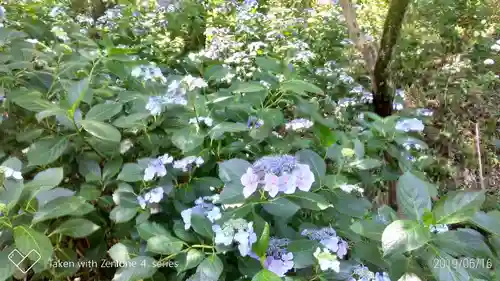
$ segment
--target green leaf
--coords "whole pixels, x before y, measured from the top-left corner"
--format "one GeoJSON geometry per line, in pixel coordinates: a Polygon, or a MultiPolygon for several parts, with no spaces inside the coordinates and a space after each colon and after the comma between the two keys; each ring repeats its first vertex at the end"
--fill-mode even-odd
{"type": "Polygon", "coordinates": [[[82,159],[78,161],[79,167],[79,173],[85,178],[86,182],[99,182],[101,179],[101,168],[98,162],[94,160],[90,159],[86,159],[84,160],[82,159]]]}
{"type": "Polygon", "coordinates": [[[118,223],[122,223],[127,222],[134,218],[137,213],[137,208],[128,208],[121,206],[116,206],[110,213],[110,219],[115,222],[118,223]]]}
{"type": "Polygon", "coordinates": [[[457,230],[449,231],[437,234],[433,241],[440,250],[444,251],[453,256],[462,256],[478,258],[486,258],[490,257],[493,258],[493,254],[488,246],[485,241],[485,239],[482,234],[472,229],[459,229],[457,230]]]}
{"type": "Polygon", "coordinates": [[[32,195],[30,199],[38,192],[44,190],[48,190],[53,188],[57,186],[62,182],[64,175],[63,168],[50,168],[40,172],[34,177],[32,181],[25,183],[25,188],[31,191],[32,195]]]}
{"type": "Polygon", "coordinates": [[[60,233],[71,237],[78,238],[83,238],[88,236],[98,230],[100,227],[92,222],[88,220],[81,218],[72,218],[67,220],[57,227],[52,233],[60,233]]]}
{"type": "Polygon", "coordinates": [[[24,188],[23,182],[11,179],[5,179],[3,183],[3,188],[1,184],[0,187],[0,203],[6,204],[7,206],[7,210],[12,210],[17,204],[21,198],[24,188]]]}
{"type": "Polygon", "coordinates": [[[300,211],[300,206],[282,197],[268,202],[266,202],[262,203],[264,209],[269,213],[275,216],[282,218],[288,218],[293,216],[299,209],[300,211]]]}
{"type": "Polygon", "coordinates": [[[381,161],[376,159],[367,158],[365,159],[357,160],[348,164],[348,167],[353,168],[355,168],[361,170],[368,170],[380,167],[381,165],[382,167],[382,163],[381,161]]]}
{"type": "Polygon", "coordinates": [[[122,116],[116,119],[113,123],[114,126],[120,128],[124,129],[142,127],[146,127],[147,125],[147,119],[150,115],[149,113],[145,113],[141,112],[139,113],[133,113],[129,115],[125,116],[122,116]]]}
{"type": "Polygon", "coordinates": [[[147,240],[147,250],[153,253],[169,255],[174,254],[180,253],[183,248],[184,242],[174,237],[170,236],[162,235],[152,237],[147,240]]]}
{"type": "Polygon", "coordinates": [[[31,93],[30,94],[26,94],[24,95],[18,96],[12,99],[12,102],[21,107],[27,110],[34,112],[41,112],[47,110],[55,110],[56,105],[53,104],[46,100],[42,99],[40,95],[31,93]]]}
{"type": "Polygon", "coordinates": [[[499,221],[493,214],[494,211],[487,214],[483,212],[480,211],[475,213],[470,220],[472,223],[485,230],[499,237],[500,237],[500,225],[499,221]]]}
{"type": "Polygon", "coordinates": [[[8,255],[9,255],[11,251],[7,248],[1,251],[0,252],[0,262],[3,266],[0,267],[0,281],[3,281],[10,280],[10,278],[14,273],[16,270],[16,268],[13,263],[9,260],[8,255]]]}
{"type": "Polygon", "coordinates": [[[148,222],[150,221],[146,222],[136,226],[138,232],[140,237],[144,240],[148,240],[150,238],[156,236],[170,236],[170,233],[161,225],[155,222],[148,222]]]}
{"type": "Polygon", "coordinates": [[[282,68],[281,63],[277,60],[273,58],[267,57],[256,57],[255,60],[256,63],[259,67],[260,68],[266,71],[270,71],[276,73],[280,73],[282,68]]]}
{"type": "Polygon", "coordinates": [[[326,173],[326,165],[323,159],[317,154],[311,150],[307,149],[305,149],[297,152],[295,156],[297,157],[299,163],[308,165],[315,176],[315,183],[319,183],[326,173]]]}
{"type": "Polygon", "coordinates": [[[107,162],[106,163],[103,168],[102,178],[105,180],[109,180],[114,176],[119,173],[123,163],[123,159],[121,157],[117,157],[107,162]]]}
{"type": "Polygon", "coordinates": [[[241,159],[235,158],[219,163],[219,177],[223,182],[227,183],[232,182],[236,183],[240,183],[241,176],[244,174],[251,165],[248,161],[241,159]]]}
{"type": "Polygon", "coordinates": [[[302,240],[297,240],[293,241],[287,246],[287,250],[293,254],[294,268],[306,268],[315,264],[316,260],[313,255],[315,251],[319,246],[319,242],[317,241],[305,239],[300,239],[302,240]]]}
{"type": "Polygon", "coordinates": [[[235,86],[231,87],[233,93],[246,93],[257,92],[266,90],[266,88],[259,83],[255,82],[238,82],[240,83],[236,83],[235,86]]]}
{"type": "Polygon", "coordinates": [[[328,202],[324,197],[316,193],[299,191],[296,191],[295,193],[285,196],[290,199],[301,207],[307,209],[319,211],[324,210],[330,207],[334,206],[328,202]]]}
{"type": "Polygon", "coordinates": [[[279,276],[272,272],[266,269],[263,269],[255,275],[252,279],[252,281],[280,281],[282,280],[279,276]]]}
{"type": "Polygon", "coordinates": [[[223,264],[221,260],[215,254],[204,259],[202,263],[197,267],[196,273],[200,274],[200,275],[205,277],[207,281],[218,281],[223,271],[223,264]]]}
{"type": "Polygon", "coordinates": [[[250,129],[247,126],[247,124],[239,123],[225,122],[221,122],[213,127],[209,132],[210,138],[214,139],[218,139],[219,138],[225,133],[233,133],[247,131],[250,129]]]}
{"type": "Polygon", "coordinates": [[[303,96],[307,95],[307,92],[318,94],[323,94],[323,91],[318,87],[308,82],[300,80],[290,80],[283,82],[281,85],[281,89],[284,91],[290,91],[303,96]]]}
{"type": "Polygon", "coordinates": [[[126,263],[130,266],[121,267],[118,269],[113,278],[112,281],[138,281],[146,279],[152,277],[156,272],[158,268],[158,263],[154,258],[150,257],[143,256],[139,256],[134,258],[126,263]]]}
{"type": "Polygon", "coordinates": [[[69,144],[67,137],[52,137],[54,138],[44,139],[36,142],[30,146],[27,154],[29,165],[46,165],[51,163],[57,160],[65,151],[69,144]]]}
{"type": "Polygon", "coordinates": [[[72,214],[78,210],[84,205],[87,204],[83,198],[75,196],[71,197],[59,197],[54,199],[50,201],[44,205],[36,212],[32,222],[37,223],[50,219],[56,218],[72,214]]]}
{"type": "Polygon", "coordinates": [[[79,81],[72,81],[71,85],[69,89],[67,89],[68,91],[69,97],[68,95],[69,100],[76,109],[78,107],[80,102],[83,101],[88,104],[90,104],[92,100],[92,93],[90,89],[89,88],[89,78],[86,78],[79,81]]]}
{"type": "Polygon", "coordinates": [[[473,217],[476,212],[478,212],[485,200],[485,191],[462,191],[460,192],[451,192],[444,198],[438,201],[433,210],[437,223],[442,224],[449,224],[463,222],[468,220],[473,217]]]}
{"type": "Polygon", "coordinates": [[[129,251],[127,246],[121,243],[115,243],[108,251],[109,256],[111,257],[113,261],[126,263],[130,258],[129,251]]]}
{"type": "Polygon", "coordinates": [[[386,226],[383,224],[381,224],[371,220],[362,220],[356,222],[351,225],[350,229],[354,232],[358,234],[367,238],[372,239],[377,241],[381,241],[382,237],[382,234],[386,226]]]}
{"type": "Polygon", "coordinates": [[[117,178],[117,180],[119,180],[127,182],[135,182],[142,181],[143,179],[143,171],[144,169],[139,165],[135,163],[127,163],[125,164],[124,164],[122,169],[120,173],[117,178]]]}
{"type": "Polygon", "coordinates": [[[53,249],[52,244],[48,237],[41,233],[31,228],[24,226],[16,226],[14,229],[14,236],[16,248],[23,254],[28,257],[31,261],[36,262],[39,256],[41,260],[37,263],[39,263],[45,268],[47,267],[51,259],[53,253],[53,249]]]}
{"type": "Polygon", "coordinates": [[[470,281],[469,275],[464,267],[458,266],[453,266],[453,262],[456,258],[449,255],[443,252],[438,253],[433,253],[429,255],[426,259],[428,267],[436,279],[438,281],[470,281]]]}
{"type": "Polygon", "coordinates": [[[398,220],[386,227],[382,235],[382,248],[385,256],[389,256],[399,254],[418,249],[428,243],[431,237],[429,229],[413,221],[407,220],[398,220]]]}
{"type": "Polygon", "coordinates": [[[417,220],[422,221],[422,217],[425,211],[432,209],[431,199],[427,189],[424,182],[419,179],[418,177],[414,176],[411,172],[407,171],[399,178],[397,185],[397,200],[403,211],[408,217],[408,218],[417,220]]]}
{"type": "Polygon", "coordinates": [[[205,257],[204,253],[198,250],[194,249],[190,249],[187,253],[182,253],[178,256],[176,260],[178,261],[179,266],[175,267],[178,272],[182,272],[188,270],[197,266],[203,261],[205,257]]]}
{"type": "Polygon", "coordinates": [[[116,142],[120,142],[121,138],[120,132],[113,126],[109,124],[93,120],[81,120],[80,123],[86,131],[95,137],[105,141],[116,142]]]}
{"type": "Polygon", "coordinates": [[[189,152],[193,150],[202,145],[204,140],[205,136],[200,134],[193,128],[188,127],[177,131],[173,134],[171,139],[173,144],[180,149],[185,153],[189,152]]]}
{"type": "Polygon", "coordinates": [[[193,214],[191,218],[191,223],[193,228],[195,232],[207,238],[212,239],[213,237],[212,223],[204,216],[193,214]]]}
{"type": "Polygon", "coordinates": [[[110,102],[112,103],[107,103],[99,104],[94,106],[89,110],[85,116],[85,120],[104,121],[109,120],[120,112],[122,108],[122,104],[114,102],[110,102]]]}
{"type": "Polygon", "coordinates": [[[258,241],[254,244],[252,248],[255,254],[259,257],[264,257],[268,248],[270,235],[270,229],[269,225],[266,221],[261,235],[258,241]]]}
{"type": "Polygon", "coordinates": [[[243,195],[243,187],[244,186],[239,183],[231,182],[225,185],[221,193],[220,192],[219,202],[222,204],[237,204],[245,202],[246,199],[243,195]]]}

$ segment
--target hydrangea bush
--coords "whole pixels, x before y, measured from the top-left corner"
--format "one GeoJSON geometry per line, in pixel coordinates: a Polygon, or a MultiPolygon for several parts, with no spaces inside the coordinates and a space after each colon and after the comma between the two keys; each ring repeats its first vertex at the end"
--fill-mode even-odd
{"type": "MultiPolygon", "coordinates": [[[[382,118],[366,110],[372,100],[369,85],[350,68],[348,51],[345,55],[338,50],[349,47],[338,7],[329,2],[311,10],[260,8],[258,1],[220,1],[152,4],[143,6],[123,5],[110,8],[98,20],[64,8],[64,2],[51,6],[34,0],[5,4],[0,10],[1,89],[0,212],[0,280],[69,280],[204,280],[302,281],[322,280],[377,281],[400,280],[500,280],[500,213],[480,211],[486,195],[481,191],[461,191],[437,199],[437,187],[426,180],[424,170],[432,160],[420,135],[431,112],[423,109],[382,118]],[[205,13],[206,41],[196,50],[185,49],[185,42],[192,34],[178,21],[198,11],[205,13]],[[374,195],[396,181],[399,210],[374,202],[374,195]],[[315,40],[314,32],[331,34],[332,47],[315,40]],[[323,47],[338,55],[338,64],[321,52],[323,47]],[[322,19],[329,22],[338,21],[334,27],[314,26],[322,19]]],[[[404,90],[395,88],[394,108],[401,111],[404,90]]],[[[189,27],[199,26],[196,16],[189,27]]]]}

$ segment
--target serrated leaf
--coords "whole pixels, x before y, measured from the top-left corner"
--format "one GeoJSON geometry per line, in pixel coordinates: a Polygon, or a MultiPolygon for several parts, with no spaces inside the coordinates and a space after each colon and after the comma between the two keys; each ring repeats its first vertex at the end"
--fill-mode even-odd
{"type": "Polygon", "coordinates": [[[137,213],[137,208],[128,208],[121,206],[116,206],[110,213],[110,219],[115,222],[118,223],[122,223],[127,222],[134,218],[137,213]]]}
{"type": "Polygon", "coordinates": [[[270,236],[270,229],[269,225],[266,221],[261,235],[257,242],[254,244],[252,248],[255,254],[259,257],[264,257],[268,248],[270,236]]]}
{"type": "Polygon", "coordinates": [[[158,236],[153,236],[147,240],[147,250],[153,253],[169,255],[174,254],[180,253],[183,247],[184,242],[176,238],[171,236],[160,235],[158,236]]]}
{"type": "Polygon", "coordinates": [[[86,237],[98,230],[101,227],[88,220],[81,218],[72,218],[67,220],[57,227],[52,233],[58,233],[69,236],[75,238],[81,238],[86,237]]]}
{"type": "Polygon", "coordinates": [[[424,182],[419,179],[418,177],[414,176],[411,172],[407,171],[399,178],[397,185],[397,200],[399,205],[408,217],[408,218],[417,220],[421,221],[423,215],[426,210],[431,210],[432,206],[430,196],[424,182]]]}
{"type": "Polygon", "coordinates": [[[116,142],[120,142],[121,138],[120,132],[113,126],[109,124],[93,120],[81,120],[80,123],[84,129],[86,131],[95,137],[105,141],[116,142]]]}
{"type": "Polygon", "coordinates": [[[293,216],[299,210],[301,209],[299,208],[301,207],[287,199],[281,197],[275,200],[270,201],[262,203],[263,208],[269,213],[275,216],[282,218],[288,218],[293,216]]]}
{"type": "Polygon", "coordinates": [[[435,206],[433,212],[435,216],[437,223],[442,224],[449,224],[463,222],[473,217],[485,201],[485,191],[462,191],[460,192],[451,192],[445,197],[440,200],[435,206]]]}
{"type": "Polygon", "coordinates": [[[117,178],[117,180],[119,180],[127,182],[133,182],[142,181],[143,179],[143,171],[144,169],[139,165],[135,163],[128,163],[124,164],[120,173],[117,178]]]}
{"type": "Polygon", "coordinates": [[[84,205],[86,204],[85,200],[80,197],[72,196],[74,197],[59,197],[54,199],[50,201],[46,204],[41,207],[35,214],[33,218],[33,223],[38,223],[46,220],[60,217],[72,214],[84,205]]]}
{"type": "Polygon", "coordinates": [[[215,281],[219,280],[224,268],[222,261],[215,255],[213,255],[206,258],[203,261],[197,268],[196,272],[205,277],[207,281],[213,280],[215,281]]]}
{"type": "Polygon", "coordinates": [[[120,103],[112,102],[111,103],[107,103],[99,104],[94,106],[89,110],[85,116],[85,119],[88,120],[101,121],[105,121],[110,119],[119,113],[121,112],[122,106],[120,103]]]}
{"type": "Polygon", "coordinates": [[[193,214],[191,218],[191,222],[192,226],[196,233],[197,233],[207,238],[212,239],[213,237],[212,223],[204,216],[193,214]]]}
{"type": "Polygon", "coordinates": [[[400,254],[417,249],[428,243],[431,238],[429,229],[413,221],[407,220],[398,220],[386,227],[382,235],[382,248],[384,252],[384,256],[391,256],[396,254],[400,254]]]}
{"type": "Polygon", "coordinates": [[[184,153],[189,152],[193,150],[202,145],[204,140],[205,136],[199,133],[194,129],[188,127],[177,131],[172,135],[172,143],[177,147],[183,151],[184,153]]]}
{"type": "Polygon", "coordinates": [[[316,94],[323,94],[323,91],[318,87],[308,82],[300,80],[290,80],[283,82],[281,85],[281,89],[285,91],[290,91],[303,96],[306,96],[308,92],[316,94]]]}
{"type": "Polygon", "coordinates": [[[260,84],[255,82],[240,82],[236,84],[232,88],[231,86],[232,92],[237,93],[249,93],[262,91],[267,89],[266,88],[260,84]]]}
{"type": "Polygon", "coordinates": [[[16,226],[14,229],[14,236],[16,248],[18,250],[32,261],[35,262],[40,257],[39,263],[45,268],[47,267],[51,259],[53,253],[53,249],[52,244],[48,237],[41,233],[31,228],[24,226],[16,226]],[[32,250],[36,251],[34,256],[32,250]]]}
{"type": "Polygon", "coordinates": [[[46,165],[51,163],[57,160],[65,151],[69,144],[67,137],[52,137],[54,138],[45,139],[38,141],[30,146],[27,154],[29,165],[46,165]]]}
{"type": "Polygon", "coordinates": [[[279,276],[272,272],[266,269],[264,269],[260,271],[252,278],[252,281],[280,281],[282,280],[279,276]]]}
{"type": "Polygon", "coordinates": [[[221,137],[224,133],[234,133],[239,132],[248,131],[249,129],[246,124],[241,123],[221,122],[213,127],[210,131],[209,134],[212,139],[217,139],[221,137]]]}

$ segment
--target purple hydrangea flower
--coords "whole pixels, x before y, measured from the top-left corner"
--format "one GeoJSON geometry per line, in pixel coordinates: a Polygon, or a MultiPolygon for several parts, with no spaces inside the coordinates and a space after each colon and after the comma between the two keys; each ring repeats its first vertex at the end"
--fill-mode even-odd
{"type": "Polygon", "coordinates": [[[261,119],[258,119],[258,118],[254,116],[250,116],[248,119],[247,123],[247,127],[250,128],[257,128],[261,127],[264,123],[265,122],[261,119]]]}
{"type": "Polygon", "coordinates": [[[183,172],[187,172],[193,168],[194,166],[199,167],[204,163],[204,162],[203,158],[194,156],[188,156],[180,160],[178,160],[173,163],[173,167],[177,169],[181,169],[183,172]]]}
{"type": "Polygon", "coordinates": [[[280,277],[284,277],[287,272],[292,269],[294,265],[293,258],[293,253],[287,251],[286,247],[290,242],[290,240],[285,238],[281,239],[271,237],[269,241],[269,245],[266,253],[266,257],[264,263],[264,267],[270,271],[271,271],[280,277]]]}

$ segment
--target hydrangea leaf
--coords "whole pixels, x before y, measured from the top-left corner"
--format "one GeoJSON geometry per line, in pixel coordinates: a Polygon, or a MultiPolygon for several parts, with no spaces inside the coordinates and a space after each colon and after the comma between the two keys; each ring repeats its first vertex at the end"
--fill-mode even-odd
{"type": "Polygon", "coordinates": [[[67,220],[57,227],[52,233],[61,233],[61,234],[76,238],[82,238],[88,236],[99,229],[101,227],[86,219],[80,218],[72,218],[67,220]]]}
{"type": "Polygon", "coordinates": [[[423,214],[426,210],[430,210],[432,208],[431,199],[427,188],[424,182],[410,172],[406,171],[399,179],[397,185],[397,200],[399,205],[407,216],[411,219],[420,220],[421,222],[423,214]]]}
{"type": "Polygon", "coordinates": [[[437,223],[442,224],[449,224],[463,222],[473,217],[475,213],[479,211],[486,198],[484,191],[462,191],[460,192],[451,192],[445,197],[441,198],[435,206],[433,210],[437,223]]]}
{"type": "Polygon", "coordinates": [[[266,269],[263,269],[255,275],[252,279],[252,281],[280,281],[282,280],[279,276],[272,272],[266,269]]]}
{"type": "Polygon", "coordinates": [[[54,137],[40,140],[31,145],[27,153],[28,161],[30,165],[46,165],[51,163],[57,160],[65,151],[69,144],[68,137],[54,137]]]}
{"type": "Polygon", "coordinates": [[[431,236],[428,228],[413,221],[407,220],[398,220],[386,227],[382,235],[382,248],[385,256],[389,256],[397,254],[401,254],[410,251],[415,250],[427,244],[431,238],[431,236]]]}
{"type": "Polygon", "coordinates": [[[139,256],[132,259],[127,262],[128,266],[122,267],[118,269],[113,278],[112,281],[133,281],[146,279],[151,277],[155,274],[159,267],[157,262],[154,258],[150,257],[143,256],[139,256]]]}
{"type": "MultiPolygon", "coordinates": [[[[26,226],[16,226],[14,229],[14,237],[16,249],[29,258],[33,263],[40,259],[39,263],[45,268],[47,267],[51,259],[53,252],[53,247],[51,242],[47,236],[33,229],[26,226]]],[[[17,253],[11,253],[14,259],[17,253]]]]}

